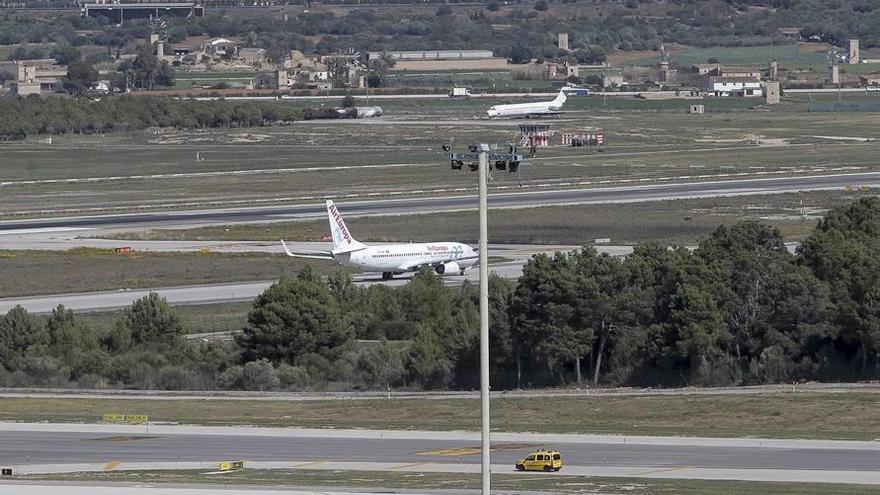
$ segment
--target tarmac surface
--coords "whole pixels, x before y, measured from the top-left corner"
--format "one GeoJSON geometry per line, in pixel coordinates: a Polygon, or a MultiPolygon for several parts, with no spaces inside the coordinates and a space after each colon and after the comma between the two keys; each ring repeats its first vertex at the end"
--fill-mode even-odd
{"type": "MultiPolygon", "coordinates": [[[[151,469],[212,469],[222,460],[246,460],[248,467],[268,469],[309,469],[426,472],[479,472],[479,434],[467,432],[381,431],[361,430],[320,430],[271,428],[38,424],[0,423],[0,464],[20,474],[151,469]]],[[[621,477],[835,482],[880,484],[880,442],[745,439],[494,433],[493,438],[493,472],[514,474],[513,463],[525,454],[539,448],[557,448],[565,457],[564,474],[621,477]]]]}
{"type": "MultiPolygon", "coordinates": [[[[252,300],[276,280],[170,287],[161,287],[107,291],[14,297],[0,299],[0,314],[7,312],[18,304],[30,312],[40,314],[49,313],[60,304],[75,311],[103,311],[121,308],[152,292],[158,292],[171,304],[188,305],[246,301],[252,300]]],[[[4,236],[5,248],[11,249],[64,250],[79,247],[91,247],[108,248],[124,245],[136,251],[170,252],[177,251],[199,251],[206,249],[216,252],[263,252],[276,253],[282,250],[280,243],[253,242],[195,241],[120,241],[104,239],[79,238],[66,233],[37,233],[4,236]]],[[[577,246],[549,245],[490,245],[489,257],[500,257],[509,260],[490,264],[490,272],[508,279],[518,278],[522,272],[522,266],[533,254],[572,250],[577,246]]],[[[367,286],[379,283],[392,286],[400,286],[408,282],[414,274],[399,275],[391,281],[382,281],[380,274],[364,273],[354,275],[355,284],[367,286]]],[[[455,274],[443,277],[447,286],[458,286],[465,282],[478,283],[478,270],[470,270],[463,276],[455,274]]],[[[293,249],[306,250],[329,250],[329,243],[306,242],[289,243],[293,249]]],[[[598,246],[598,251],[617,256],[629,254],[633,249],[629,246],[598,246]]]]}
{"type": "MultiPolygon", "coordinates": [[[[850,187],[880,187],[880,172],[803,176],[787,176],[694,182],[640,184],[636,179],[632,185],[550,190],[532,190],[489,194],[489,208],[513,208],[552,205],[644,202],[674,199],[769,194],[814,190],[835,190],[850,187]]],[[[10,220],[0,222],[0,233],[32,232],[36,229],[71,229],[147,227],[169,228],[175,226],[218,224],[242,222],[269,222],[324,217],[326,211],[323,203],[308,203],[282,206],[153,212],[145,213],[10,220]]],[[[340,202],[340,208],[348,216],[395,215],[477,209],[477,197],[473,193],[453,196],[429,196],[401,199],[340,202]]]]}
{"type": "MultiPolygon", "coordinates": [[[[266,290],[275,280],[173,287],[164,287],[96,292],[16,297],[0,299],[0,314],[4,314],[14,307],[20,305],[30,313],[39,314],[51,313],[60,303],[68,309],[78,311],[107,311],[121,308],[131,305],[134,300],[141,298],[152,292],[157,292],[171,304],[178,305],[190,305],[250,301],[266,290]]],[[[413,275],[402,275],[390,281],[383,281],[380,274],[359,274],[354,277],[356,284],[362,286],[378,284],[397,286],[406,284],[413,275]]],[[[490,272],[506,278],[517,278],[521,275],[523,261],[491,265],[490,272]]],[[[479,272],[471,269],[464,275],[452,275],[444,276],[444,281],[447,286],[459,286],[466,281],[478,284],[479,272]]]]}

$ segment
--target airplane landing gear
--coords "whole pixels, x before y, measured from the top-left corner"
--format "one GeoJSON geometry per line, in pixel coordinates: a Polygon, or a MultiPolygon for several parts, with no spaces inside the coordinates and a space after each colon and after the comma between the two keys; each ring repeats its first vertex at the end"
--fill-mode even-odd
{"type": "Polygon", "coordinates": [[[383,272],[382,275],[382,280],[391,280],[393,277],[393,272],[383,272]]]}

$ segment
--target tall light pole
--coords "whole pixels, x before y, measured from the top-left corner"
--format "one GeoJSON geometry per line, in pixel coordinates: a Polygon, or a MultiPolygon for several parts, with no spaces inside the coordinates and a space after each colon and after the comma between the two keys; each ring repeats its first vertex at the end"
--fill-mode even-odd
{"type": "Polygon", "coordinates": [[[525,160],[524,156],[517,154],[515,143],[508,143],[508,153],[491,149],[488,144],[470,145],[468,153],[454,153],[451,142],[441,147],[448,154],[452,170],[462,170],[466,164],[470,171],[479,171],[479,275],[480,323],[480,372],[481,394],[481,453],[482,495],[491,495],[490,425],[489,344],[488,257],[488,216],[487,185],[490,166],[490,157],[495,168],[518,173],[520,163],[525,160]]]}
{"type": "Polygon", "coordinates": [[[478,164],[479,168],[479,271],[480,325],[480,357],[481,389],[481,447],[482,495],[490,495],[491,488],[490,439],[490,417],[489,410],[490,404],[489,395],[490,391],[489,380],[489,319],[488,296],[488,237],[487,232],[488,214],[487,199],[488,159],[489,149],[487,144],[481,144],[479,148],[478,164]]]}

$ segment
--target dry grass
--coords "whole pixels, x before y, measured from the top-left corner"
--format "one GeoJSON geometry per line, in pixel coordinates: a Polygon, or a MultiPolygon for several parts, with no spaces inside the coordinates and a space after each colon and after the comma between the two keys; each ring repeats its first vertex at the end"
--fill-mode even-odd
{"type": "MultiPolygon", "coordinates": [[[[218,476],[195,470],[167,471],[124,471],[97,473],[78,473],[26,476],[25,479],[32,479],[106,483],[122,482],[186,484],[190,483],[236,485],[269,485],[277,487],[329,487],[339,487],[366,486],[372,489],[421,489],[476,490],[480,488],[480,476],[475,474],[429,473],[413,473],[382,471],[333,471],[289,469],[269,470],[245,469],[218,476]]],[[[767,494],[792,495],[798,494],[849,495],[876,494],[876,487],[855,485],[721,481],[636,479],[588,477],[559,474],[548,476],[524,476],[494,473],[492,477],[493,490],[564,493],[601,493],[609,495],[647,495],[676,494],[709,495],[763,495],[767,494]]]]}
{"type": "Polygon", "coordinates": [[[276,279],[295,274],[308,264],[322,270],[330,270],[333,264],[319,260],[308,263],[280,255],[262,254],[172,253],[116,253],[111,250],[81,248],[68,251],[0,251],[0,298],[38,294],[78,292],[200,284],[276,279]]]}
{"type": "MultiPolygon", "coordinates": [[[[719,226],[747,219],[762,220],[780,229],[787,240],[800,240],[815,226],[815,215],[868,193],[842,192],[810,192],[803,196],[804,206],[810,217],[802,218],[800,210],[800,198],[797,194],[667,201],[638,204],[592,205],[490,211],[490,239],[495,243],[584,244],[599,238],[610,238],[613,244],[626,244],[653,241],[668,244],[692,244],[719,226]]],[[[352,218],[348,222],[354,234],[366,241],[427,241],[437,239],[455,239],[464,242],[476,242],[477,218],[473,212],[450,212],[439,215],[430,215],[352,218]]],[[[325,220],[249,225],[214,226],[182,230],[139,231],[119,235],[126,239],[172,240],[273,240],[281,238],[302,241],[318,241],[327,228],[325,220]]]]}
{"type": "MultiPolygon", "coordinates": [[[[166,203],[267,199],[442,187],[474,187],[472,174],[451,173],[439,146],[453,137],[459,147],[472,142],[503,143],[518,136],[518,122],[475,120],[495,99],[382,101],[387,117],[377,121],[309,122],[286,127],[222,130],[164,131],[159,135],[58,136],[50,146],[37,143],[3,144],[3,150],[9,166],[4,168],[4,180],[52,179],[136,175],[222,172],[217,176],[132,178],[109,182],[19,184],[6,187],[0,199],[0,215],[15,211],[65,207],[153,206],[166,203]],[[234,170],[267,172],[244,175],[227,175],[234,170]],[[125,171],[119,169],[119,156],[125,157],[125,171]],[[43,198],[57,198],[47,206],[43,198]]],[[[862,143],[831,142],[815,137],[824,135],[880,138],[873,113],[809,113],[809,99],[797,97],[774,109],[765,108],[758,99],[705,99],[706,115],[686,115],[687,102],[592,97],[571,99],[569,114],[553,122],[553,128],[561,132],[593,127],[604,127],[608,144],[604,154],[558,146],[540,151],[539,156],[521,170],[525,184],[559,180],[581,180],[710,174],[844,166],[875,167],[880,142],[862,143]],[[746,134],[757,134],[780,143],[796,143],[800,145],[749,147],[741,141],[746,134]]],[[[872,100],[868,95],[845,94],[842,103],[872,100]]],[[[814,96],[813,104],[837,102],[835,97],[814,96]]]]}
{"type": "MultiPolygon", "coordinates": [[[[878,396],[874,393],[777,393],[758,394],[615,397],[522,397],[493,399],[493,427],[498,431],[522,432],[589,433],[641,435],[688,435],[720,437],[804,438],[876,441],[880,424],[880,411],[877,407],[878,396]]],[[[9,398],[0,401],[0,421],[98,422],[107,411],[149,415],[152,421],[210,425],[238,425],[388,429],[474,430],[479,429],[479,401],[475,399],[396,399],[317,401],[273,400],[244,401],[238,400],[171,400],[48,398],[9,398]]]]}

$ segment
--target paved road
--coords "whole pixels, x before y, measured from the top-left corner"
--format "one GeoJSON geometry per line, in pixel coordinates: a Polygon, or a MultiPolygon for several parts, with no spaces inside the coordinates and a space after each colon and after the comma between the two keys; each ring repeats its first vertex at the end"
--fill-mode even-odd
{"type": "MultiPolygon", "coordinates": [[[[103,311],[121,308],[152,292],[157,292],[172,304],[181,305],[207,304],[225,302],[249,301],[264,291],[274,280],[247,282],[107,291],[14,297],[0,299],[0,314],[4,314],[19,304],[31,313],[42,314],[49,313],[60,304],[75,311],[103,311]]],[[[281,243],[249,242],[234,243],[205,241],[112,241],[100,239],[51,238],[26,234],[6,246],[11,249],[68,249],[85,246],[101,247],[132,246],[138,251],[191,251],[206,248],[220,252],[279,252],[281,243]]],[[[571,249],[576,246],[498,245],[490,247],[490,256],[504,257],[512,260],[490,264],[490,272],[509,279],[518,278],[522,272],[522,266],[533,254],[571,249]]],[[[378,283],[398,287],[408,282],[412,274],[401,275],[391,281],[383,281],[378,274],[358,274],[353,277],[358,285],[367,286],[378,283]]],[[[447,286],[460,286],[465,280],[478,284],[478,271],[470,270],[464,276],[448,275],[443,278],[447,286]]],[[[628,246],[600,246],[597,250],[614,255],[627,255],[633,250],[628,246]]],[[[327,248],[327,243],[292,243],[296,249],[319,250],[327,248]]]]}
{"type": "MultiPolygon", "coordinates": [[[[673,199],[768,194],[814,190],[834,190],[854,186],[880,187],[880,172],[830,175],[770,177],[757,179],[735,179],[719,181],[649,184],[562,190],[535,190],[490,194],[489,208],[510,208],[552,205],[643,202],[673,199]]],[[[319,203],[265,207],[180,211],[18,220],[0,222],[0,233],[10,233],[43,229],[157,227],[215,224],[239,222],[268,222],[323,217],[326,213],[324,205],[319,203]]],[[[477,201],[476,195],[460,195],[345,202],[339,206],[347,216],[398,215],[476,209],[477,201]]]]}
{"type": "MultiPolygon", "coordinates": [[[[253,300],[275,280],[247,282],[107,291],[14,297],[0,299],[0,314],[4,314],[17,305],[21,305],[29,312],[37,314],[49,313],[60,304],[73,311],[106,311],[128,306],[135,300],[156,291],[173,305],[189,305],[247,301],[253,300]]],[[[137,251],[189,251],[209,246],[218,251],[229,252],[258,251],[263,252],[277,252],[280,248],[278,243],[229,243],[157,241],[129,242],[108,241],[99,239],[32,240],[28,235],[24,240],[13,244],[14,249],[54,249],[67,249],[84,246],[133,245],[137,251]]],[[[490,246],[490,256],[504,257],[513,260],[490,264],[490,272],[508,279],[517,279],[522,273],[522,266],[533,254],[572,249],[576,246],[509,245],[505,246],[490,246]]],[[[400,275],[390,281],[382,281],[379,274],[366,274],[354,275],[355,284],[366,286],[380,283],[391,286],[402,286],[411,279],[412,274],[400,275]]],[[[479,272],[472,269],[462,276],[456,274],[443,276],[447,286],[460,286],[465,280],[477,285],[479,272]]],[[[633,251],[630,246],[598,246],[597,251],[617,256],[626,255],[633,251]]],[[[327,248],[326,243],[295,243],[296,248],[318,250],[327,248]]]]}
{"type": "MultiPolygon", "coordinates": [[[[280,97],[272,96],[221,97],[228,100],[298,101],[321,100],[340,100],[345,96],[291,96],[285,95],[280,97]]],[[[375,100],[400,100],[429,99],[452,100],[447,94],[386,94],[370,95],[369,98],[375,100]]],[[[534,92],[530,93],[495,93],[475,94],[469,95],[473,98],[504,98],[521,97],[544,98],[557,96],[558,92],[534,92]]],[[[868,93],[864,87],[857,88],[823,89],[785,89],[785,93],[836,93],[840,92],[851,93],[868,93]]],[[[596,91],[589,94],[596,96],[629,97],[645,94],[658,93],[664,92],[640,91],[596,91]]],[[[194,100],[209,101],[221,99],[220,97],[193,97],[194,100]]]]}
{"type": "MultiPolygon", "coordinates": [[[[116,309],[128,306],[135,300],[145,296],[152,292],[157,292],[171,304],[180,305],[188,305],[248,301],[252,300],[275,281],[256,281],[239,283],[201,285],[180,287],[166,287],[96,292],[31,296],[0,299],[0,314],[4,314],[17,305],[24,307],[29,312],[39,314],[49,313],[60,304],[73,311],[103,311],[116,309]]],[[[407,283],[412,275],[400,276],[389,282],[381,280],[380,274],[362,274],[355,276],[355,281],[358,285],[367,286],[379,283],[386,285],[397,286],[407,283]]],[[[506,278],[518,278],[521,274],[523,261],[491,265],[491,271],[506,278]]],[[[466,280],[476,284],[478,280],[478,271],[470,270],[464,276],[454,275],[445,276],[444,280],[447,286],[459,286],[466,280]]]]}
{"type": "MultiPolygon", "coordinates": [[[[184,435],[152,434],[124,435],[85,433],[4,432],[0,440],[0,465],[128,462],[145,461],[168,462],[193,462],[232,459],[296,462],[324,461],[402,463],[479,463],[479,442],[454,440],[335,438],[310,437],[288,438],[237,435],[234,439],[223,435],[184,435]]],[[[704,468],[862,470],[873,471],[880,469],[880,450],[716,446],[580,443],[497,442],[493,445],[493,463],[512,466],[525,452],[543,447],[556,447],[563,451],[567,465],[670,468],[684,466],[704,468]]]]}
{"type": "MultiPolygon", "coordinates": [[[[434,472],[474,472],[479,462],[478,434],[465,432],[313,430],[205,427],[19,424],[0,424],[0,465],[13,467],[19,472],[61,472],[75,470],[138,469],[204,469],[221,460],[246,459],[253,467],[272,468],[427,471],[434,472]]],[[[727,479],[837,481],[880,484],[880,444],[872,442],[593,436],[582,435],[494,433],[493,466],[495,472],[511,472],[514,461],[528,451],[542,447],[556,447],[565,454],[567,474],[708,479],[727,479]]]]}
{"type": "Polygon", "coordinates": [[[273,281],[250,282],[181,287],[171,287],[97,292],[18,297],[0,299],[0,314],[4,314],[19,304],[29,312],[40,314],[49,313],[59,305],[75,311],[96,311],[117,309],[131,305],[133,301],[147,295],[151,292],[157,292],[173,304],[205,304],[251,300],[264,291],[273,281]]]}

